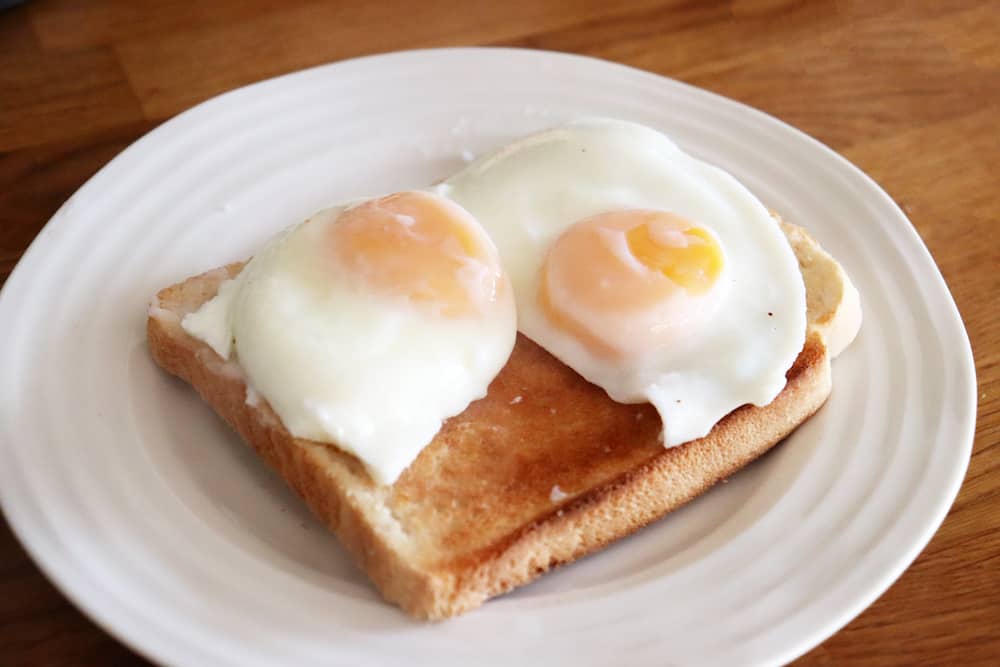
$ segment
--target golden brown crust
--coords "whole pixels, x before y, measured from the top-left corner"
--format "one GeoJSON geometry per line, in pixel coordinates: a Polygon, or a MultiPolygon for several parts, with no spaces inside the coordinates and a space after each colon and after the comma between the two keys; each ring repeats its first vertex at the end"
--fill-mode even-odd
{"type": "Polygon", "coordinates": [[[591,488],[488,547],[459,556],[447,565],[447,572],[458,581],[450,608],[458,612],[476,607],[486,599],[537,577],[552,567],[575,560],[641,528],[688,501],[760,456],[816,411],[829,395],[829,366],[824,347],[812,337],[789,374],[789,384],[779,397],[764,409],[746,406],[726,416],[706,438],[667,450],[656,441],[654,455],[607,482],[591,488]]]}
{"type": "Polygon", "coordinates": [[[240,271],[240,264],[225,269],[195,277],[159,292],[148,323],[149,346],[158,365],[192,384],[223,418],[275,469],[340,540],[385,596],[416,617],[438,619],[461,613],[562,563],[569,562],[633,532],[678,507],[764,453],[820,407],[830,392],[829,358],[820,337],[811,335],[788,376],[788,384],[776,400],[764,408],[745,406],[725,417],[706,438],[666,450],[659,441],[659,418],[650,405],[620,405],[520,334],[510,361],[490,386],[489,395],[446,423],[439,434],[392,487],[375,487],[358,460],[333,446],[292,438],[265,402],[251,407],[240,372],[181,329],[178,319],[212,296],[223,279],[240,271]]]}

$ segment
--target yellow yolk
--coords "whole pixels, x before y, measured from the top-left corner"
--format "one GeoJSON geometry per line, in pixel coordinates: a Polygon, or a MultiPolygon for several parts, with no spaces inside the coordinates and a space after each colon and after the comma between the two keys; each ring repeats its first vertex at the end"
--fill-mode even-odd
{"type": "Polygon", "coordinates": [[[677,285],[694,294],[704,293],[713,286],[724,264],[721,248],[707,230],[691,225],[678,216],[667,213],[634,214],[649,220],[628,230],[626,234],[629,249],[636,258],[649,269],[660,272],[677,285]]]}
{"type": "Polygon", "coordinates": [[[598,215],[576,223],[564,232],[551,247],[542,269],[538,297],[540,307],[550,321],[600,356],[621,357],[636,349],[645,349],[668,341],[672,331],[689,323],[712,304],[711,292],[724,268],[725,258],[719,243],[710,231],[672,213],[646,210],[623,210],[598,215]]]}
{"type": "Polygon", "coordinates": [[[403,296],[424,307],[447,316],[474,315],[496,300],[503,276],[498,256],[469,213],[450,200],[425,192],[412,191],[399,193],[368,201],[345,210],[330,228],[330,244],[337,262],[367,287],[396,296],[403,296]]]}

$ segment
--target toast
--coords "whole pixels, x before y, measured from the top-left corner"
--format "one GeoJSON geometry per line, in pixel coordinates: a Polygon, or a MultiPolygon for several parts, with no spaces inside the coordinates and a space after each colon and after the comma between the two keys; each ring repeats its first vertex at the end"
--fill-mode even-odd
{"type": "Polygon", "coordinates": [[[391,487],[374,485],[359,460],[333,445],[293,438],[264,400],[248,400],[242,371],[180,328],[180,320],[213,296],[222,282],[238,273],[243,264],[234,264],[189,279],[158,292],[148,314],[148,342],[154,359],[164,370],[188,382],[291,487],[335,534],[385,598],[419,619],[441,619],[465,612],[559,565],[573,561],[639,529],[685,503],[763,454],[819,409],[831,391],[831,332],[856,331],[861,312],[851,310],[849,281],[839,266],[801,228],[782,224],[801,263],[807,290],[809,329],[803,350],[787,373],[787,385],[774,401],[765,407],[743,406],[724,417],[706,437],[668,450],[661,445],[659,416],[649,404],[618,404],[520,333],[509,361],[489,387],[488,395],[446,422],[439,433],[391,487]]]}

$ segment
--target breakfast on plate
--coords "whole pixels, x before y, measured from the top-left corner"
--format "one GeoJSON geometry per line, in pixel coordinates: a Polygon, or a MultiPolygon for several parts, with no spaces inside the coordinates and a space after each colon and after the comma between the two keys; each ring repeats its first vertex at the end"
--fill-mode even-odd
{"type": "Polygon", "coordinates": [[[417,618],[448,618],[622,538],[678,507],[760,456],[818,410],[831,392],[830,361],[852,341],[862,321],[858,294],[840,265],[800,228],[780,220],[732,176],[687,154],[654,129],[618,120],[580,120],[520,139],[432,187],[344,203],[283,231],[250,259],[193,277],[158,292],[149,311],[148,340],[156,363],[190,383],[332,530],[385,597],[417,618]]]}

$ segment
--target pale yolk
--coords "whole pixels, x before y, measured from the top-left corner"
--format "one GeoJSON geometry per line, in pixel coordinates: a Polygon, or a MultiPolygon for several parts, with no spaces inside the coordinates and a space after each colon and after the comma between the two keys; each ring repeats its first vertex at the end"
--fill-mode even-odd
{"type": "Polygon", "coordinates": [[[542,269],[538,297],[540,307],[552,323],[571,334],[596,354],[608,357],[622,356],[633,350],[659,344],[676,328],[685,326],[712,297],[710,293],[724,267],[725,259],[721,247],[711,232],[675,214],[648,210],[623,210],[601,214],[576,223],[564,232],[551,247],[542,269]]]}
{"type": "Polygon", "coordinates": [[[392,295],[405,297],[422,306],[446,316],[465,316],[479,313],[496,300],[504,278],[497,254],[471,215],[454,202],[426,192],[411,191],[399,193],[368,201],[343,211],[330,228],[330,243],[338,264],[366,286],[392,295]]]}

